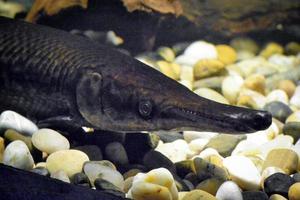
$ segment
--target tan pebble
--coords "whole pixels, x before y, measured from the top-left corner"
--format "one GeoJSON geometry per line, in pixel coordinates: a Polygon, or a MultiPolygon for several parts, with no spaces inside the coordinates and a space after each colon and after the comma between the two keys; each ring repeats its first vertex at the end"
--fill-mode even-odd
{"type": "Polygon", "coordinates": [[[192,82],[194,81],[194,75],[193,68],[189,66],[181,66],[180,76],[180,80],[186,80],[192,82]]]}
{"type": "Polygon", "coordinates": [[[133,181],[134,177],[127,177],[129,178],[125,179],[124,184],[124,192],[127,193],[130,189],[132,186],[133,181]]]}
{"type": "Polygon", "coordinates": [[[139,169],[131,169],[129,170],[123,174],[124,179],[128,179],[127,178],[135,176],[136,174],[141,172],[141,170],[139,169]]]}
{"type": "Polygon", "coordinates": [[[177,80],[179,77],[178,78],[175,72],[170,63],[169,63],[165,61],[158,61],[157,64],[158,65],[161,72],[165,75],[175,80],[177,80]]]}
{"type": "Polygon", "coordinates": [[[218,53],[218,60],[219,60],[226,65],[234,63],[237,59],[237,54],[235,50],[231,47],[227,45],[218,45],[217,44],[216,49],[218,53]]]}
{"type": "Polygon", "coordinates": [[[204,59],[197,62],[194,67],[194,76],[196,80],[203,78],[212,76],[220,74],[222,72],[224,72],[224,65],[221,61],[214,59],[204,59]]]}
{"type": "Polygon", "coordinates": [[[178,195],[178,200],[183,200],[184,196],[189,192],[179,192],[178,195]]]}
{"type": "Polygon", "coordinates": [[[217,192],[217,191],[224,181],[219,180],[221,179],[215,178],[211,178],[207,179],[199,183],[196,187],[196,189],[199,189],[207,192],[215,196],[217,192]]]}
{"type": "Polygon", "coordinates": [[[268,58],[273,55],[276,54],[283,54],[284,50],[282,46],[279,44],[274,42],[270,42],[272,43],[267,44],[265,48],[260,52],[260,55],[266,58],[268,58]]]}
{"type": "Polygon", "coordinates": [[[286,198],[278,194],[274,194],[270,196],[269,200],[288,200],[286,198]]]}
{"type": "Polygon", "coordinates": [[[289,200],[300,200],[300,182],[293,184],[289,189],[288,194],[289,200]]]}
{"type": "Polygon", "coordinates": [[[175,73],[176,77],[176,79],[177,81],[180,77],[181,72],[181,68],[179,64],[175,63],[170,63],[171,68],[172,68],[175,73]]]}
{"type": "Polygon", "coordinates": [[[217,200],[216,197],[215,197],[207,192],[200,190],[196,190],[198,189],[191,191],[186,194],[183,198],[182,200],[217,200]]]}
{"type": "Polygon", "coordinates": [[[260,74],[254,74],[252,75],[251,75],[245,79],[244,86],[249,89],[256,91],[262,94],[265,94],[266,81],[264,76],[260,74]]]}
{"type": "Polygon", "coordinates": [[[159,51],[157,51],[160,56],[167,61],[170,62],[174,61],[175,57],[175,53],[174,52],[171,48],[167,47],[162,47],[157,50],[159,51]]]}
{"type": "Polygon", "coordinates": [[[270,151],[267,156],[263,166],[263,169],[266,169],[268,167],[277,167],[281,169],[287,174],[291,174],[294,172],[296,172],[298,164],[298,156],[296,152],[290,149],[274,149],[270,151]]]}
{"type": "Polygon", "coordinates": [[[290,80],[281,80],[278,84],[277,88],[282,90],[285,91],[289,98],[291,98],[293,95],[295,91],[296,87],[296,85],[290,80]]]}
{"type": "Polygon", "coordinates": [[[42,167],[46,168],[46,162],[40,162],[36,164],[35,167],[42,167]]]}
{"type": "Polygon", "coordinates": [[[27,146],[30,151],[32,152],[33,148],[31,140],[31,138],[27,136],[25,136],[16,131],[12,129],[7,129],[4,134],[4,138],[9,141],[11,142],[13,141],[20,140],[24,142],[27,146]]]}
{"type": "Polygon", "coordinates": [[[292,122],[300,122],[300,110],[296,111],[289,116],[286,120],[285,123],[292,122]]]}

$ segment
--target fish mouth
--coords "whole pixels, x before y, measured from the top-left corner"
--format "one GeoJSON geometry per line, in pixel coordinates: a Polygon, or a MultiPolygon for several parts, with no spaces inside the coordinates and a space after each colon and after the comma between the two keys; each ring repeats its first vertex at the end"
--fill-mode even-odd
{"type": "Polygon", "coordinates": [[[272,122],[272,117],[270,113],[263,111],[255,110],[232,106],[225,105],[221,104],[223,106],[221,107],[217,104],[209,110],[205,109],[194,109],[179,107],[173,107],[169,108],[164,111],[164,117],[169,118],[168,123],[169,129],[173,129],[177,130],[179,129],[201,131],[209,131],[227,133],[238,134],[255,132],[261,130],[268,128],[272,122]]]}

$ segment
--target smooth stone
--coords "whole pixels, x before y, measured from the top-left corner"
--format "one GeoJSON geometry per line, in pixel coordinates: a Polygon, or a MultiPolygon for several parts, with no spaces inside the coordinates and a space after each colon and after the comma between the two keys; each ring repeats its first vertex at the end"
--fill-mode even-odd
{"type": "Polygon", "coordinates": [[[194,88],[210,88],[218,92],[221,92],[221,89],[222,83],[225,77],[223,76],[216,76],[214,77],[204,78],[196,81],[192,84],[194,84],[194,88]]]}
{"type": "Polygon", "coordinates": [[[198,61],[198,59],[190,56],[188,55],[182,54],[176,57],[174,62],[182,66],[187,66],[191,68],[195,65],[194,64],[198,61]]]}
{"type": "Polygon", "coordinates": [[[241,190],[237,184],[235,182],[231,181],[226,181],[221,185],[217,191],[216,195],[215,195],[218,200],[243,200],[243,196],[242,195],[241,190]]]}
{"type": "Polygon", "coordinates": [[[70,144],[68,140],[62,135],[56,131],[49,129],[45,128],[37,131],[32,135],[32,144],[38,149],[43,152],[46,152],[47,154],[51,154],[57,151],[63,150],[67,150],[70,148],[70,144]]]}
{"type": "Polygon", "coordinates": [[[189,154],[191,154],[191,152],[187,143],[185,140],[180,139],[170,143],[159,144],[155,150],[161,153],[171,160],[173,163],[178,162],[184,160],[186,160],[189,154]]]}
{"type": "Polygon", "coordinates": [[[174,200],[178,199],[178,193],[173,176],[172,175],[167,169],[163,168],[160,168],[149,171],[148,173],[140,173],[135,176],[133,182],[132,181],[132,186],[129,192],[133,198],[133,199],[138,200],[150,199],[165,200],[174,200]]]}
{"type": "Polygon", "coordinates": [[[199,80],[200,79],[214,76],[218,75],[226,73],[225,72],[225,68],[224,64],[220,61],[216,59],[200,59],[194,66],[194,76],[195,80],[199,80]]]}
{"type": "Polygon", "coordinates": [[[32,169],[34,165],[34,161],[32,156],[27,146],[23,141],[17,140],[12,142],[6,147],[6,148],[3,155],[3,164],[11,166],[17,168],[25,170],[30,170],[32,169]]]}
{"type": "Polygon", "coordinates": [[[254,109],[262,109],[263,107],[266,103],[266,97],[262,95],[262,94],[252,90],[245,88],[243,88],[240,92],[238,97],[237,99],[237,103],[236,103],[238,106],[247,107],[254,109]]]}
{"type": "Polygon", "coordinates": [[[81,172],[74,174],[71,178],[71,182],[75,185],[85,186],[89,187],[90,185],[89,179],[88,179],[87,175],[81,172]]]}
{"type": "Polygon", "coordinates": [[[199,88],[195,90],[194,89],[194,93],[195,93],[200,96],[204,98],[224,104],[229,104],[228,100],[219,93],[209,88],[199,88]]]}
{"type": "Polygon", "coordinates": [[[237,51],[237,59],[238,61],[250,59],[255,57],[255,54],[254,53],[247,50],[239,50],[241,51],[237,51]]]}
{"type": "Polygon", "coordinates": [[[177,80],[179,79],[179,75],[177,75],[177,74],[173,68],[172,68],[171,64],[165,61],[158,61],[157,63],[158,67],[162,73],[172,79],[177,80]]]}
{"type": "Polygon", "coordinates": [[[230,155],[238,143],[243,140],[247,138],[246,137],[245,135],[237,135],[239,136],[233,135],[225,134],[221,134],[211,139],[205,147],[206,148],[212,148],[217,150],[221,156],[226,157],[230,155]]]}
{"type": "Polygon", "coordinates": [[[281,80],[278,84],[277,88],[281,90],[285,91],[289,98],[291,98],[293,95],[296,89],[296,86],[294,82],[290,80],[281,80]]]}
{"type": "Polygon", "coordinates": [[[281,169],[287,174],[291,174],[295,172],[296,172],[298,165],[298,156],[296,152],[290,149],[272,149],[268,154],[264,163],[263,168],[264,169],[268,167],[277,167],[281,169]]]}
{"type": "Polygon", "coordinates": [[[252,90],[256,91],[262,94],[265,94],[266,85],[266,81],[264,76],[260,74],[253,74],[251,75],[245,79],[244,86],[245,87],[252,90]]]}
{"type": "Polygon", "coordinates": [[[290,187],[288,193],[289,200],[300,200],[300,183],[298,182],[299,183],[295,183],[291,186],[290,187]]]}
{"type": "Polygon", "coordinates": [[[295,56],[289,56],[278,54],[277,54],[270,56],[268,59],[269,63],[273,64],[278,66],[278,70],[279,72],[283,72],[288,71],[288,70],[293,68],[298,64],[295,56]]]}
{"type": "Polygon", "coordinates": [[[119,189],[123,191],[124,187],[124,179],[121,173],[116,170],[117,169],[112,168],[112,166],[108,165],[104,162],[100,161],[90,161],[83,164],[83,172],[87,175],[89,179],[91,184],[94,185],[94,181],[98,178],[101,178],[106,180],[110,182],[114,185],[118,187],[119,189]]]}
{"type": "Polygon", "coordinates": [[[183,134],[184,140],[188,142],[189,144],[192,140],[202,138],[206,139],[210,139],[218,135],[218,133],[214,132],[205,132],[189,131],[184,131],[183,134]]]}
{"type": "Polygon", "coordinates": [[[184,66],[181,66],[180,80],[184,80],[192,82],[194,81],[194,74],[193,69],[192,67],[183,65],[184,66]]]}
{"type": "Polygon", "coordinates": [[[175,52],[173,51],[174,50],[168,47],[160,47],[157,51],[158,55],[159,55],[165,60],[168,62],[170,62],[174,61],[175,57],[175,52]]]}
{"type": "Polygon", "coordinates": [[[203,176],[208,177],[214,177],[219,179],[220,180],[225,181],[229,179],[229,175],[227,171],[224,169],[206,161],[206,160],[199,158],[195,158],[193,161],[193,170],[196,175],[197,173],[197,175],[200,180],[203,176]]]}
{"type": "Polygon", "coordinates": [[[206,148],[202,151],[201,151],[199,155],[194,157],[199,157],[203,159],[206,159],[212,156],[216,156],[222,159],[223,159],[223,158],[216,149],[212,148],[206,148]]]}
{"type": "Polygon", "coordinates": [[[244,191],[243,193],[242,191],[243,200],[268,200],[268,195],[265,193],[261,191],[244,191]]]}
{"type": "Polygon", "coordinates": [[[299,110],[300,108],[300,86],[297,86],[293,95],[290,100],[290,104],[296,106],[299,110]]]}
{"type": "Polygon", "coordinates": [[[4,140],[1,136],[0,138],[0,162],[1,164],[3,160],[3,156],[5,148],[4,140]]]}
{"type": "Polygon", "coordinates": [[[274,194],[270,196],[269,200],[288,200],[286,198],[281,195],[277,194],[274,194]]]}
{"type": "Polygon", "coordinates": [[[237,59],[237,54],[235,50],[231,46],[222,44],[220,45],[216,45],[216,49],[218,53],[218,60],[219,60],[226,65],[234,63],[237,59]]]}
{"type": "Polygon", "coordinates": [[[144,156],[143,161],[144,166],[151,170],[154,169],[162,167],[168,169],[170,172],[175,173],[176,173],[176,168],[172,161],[161,153],[157,151],[153,150],[151,150],[144,156]]]}
{"type": "Polygon", "coordinates": [[[203,180],[207,179],[208,178],[210,177],[208,176],[204,178],[206,179],[202,179],[200,180],[197,175],[193,172],[191,172],[187,174],[184,178],[184,179],[189,181],[190,182],[195,186],[200,182],[203,180]]]}
{"type": "Polygon", "coordinates": [[[177,175],[178,175],[182,178],[184,178],[187,174],[192,172],[193,165],[193,161],[189,159],[190,160],[179,161],[181,162],[176,162],[175,164],[177,175]]]}
{"type": "Polygon", "coordinates": [[[32,142],[31,143],[31,138],[27,136],[25,136],[12,129],[7,129],[4,134],[4,137],[7,141],[12,142],[18,140],[20,140],[24,142],[27,146],[30,151],[34,150],[33,149],[32,142]]]}
{"type": "Polygon", "coordinates": [[[217,191],[224,181],[217,178],[213,178],[215,177],[211,178],[210,178],[200,182],[196,187],[196,189],[202,190],[207,192],[215,196],[217,192],[217,191]]]}
{"type": "Polygon", "coordinates": [[[300,182],[300,172],[293,174],[292,178],[293,178],[295,182],[300,182]]]}
{"type": "Polygon", "coordinates": [[[196,189],[196,190],[191,191],[186,194],[183,198],[182,200],[217,200],[217,198],[216,198],[212,195],[207,192],[200,190],[196,189]]]}
{"type": "Polygon", "coordinates": [[[51,175],[50,174],[48,170],[46,169],[48,168],[42,167],[35,167],[34,169],[30,170],[30,171],[40,175],[47,176],[51,175]]]}
{"type": "Polygon", "coordinates": [[[60,170],[56,171],[52,173],[51,173],[50,177],[56,179],[60,180],[67,183],[70,183],[70,180],[67,174],[64,170],[60,170]]]}
{"type": "Polygon", "coordinates": [[[287,105],[288,105],[289,101],[289,98],[285,91],[277,89],[272,91],[267,95],[266,99],[268,104],[269,103],[272,102],[277,101],[281,102],[287,105]]]}
{"type": "Polygon", "coordinates": [[[209,140],[209,139],[204,138],[201,138],[193,140],[188,144],[190,149],[191,150],[197,154],[199,154],[205,147],[208,144],[209,140]]]}
{"type": "Polygon", "coordinates": [[[288,195],[288,191],[290,187],[290,186],[294,184],[294,180],[288,175],[281,173],[275,173],[267,178],[264,182],[264,190],[269,196],[273,194],[279,194],[285,197],[289,196],[288,195]]]}
{"type": "Polygon", "coordinates": [[[166,142],[171,143],[169,142],[174,142],[176,140],[183,139],[183,134],[177,132],[169,131],[157,131],[153,133],[157,135],[158,135],[160,139],[161,140],[166,143],[166,142]]]}
{"type": "Polygon", "coordinates": [[[132,186],[133,181],[134,177],[132,176],[133,177],[129,177],[124,180],[124,192],[127,193],[128,193],[130,189],[132,186]]]}
{"type": "Polygon", "coordinates": [[[203,41],[196,41],[192,43],[185,49],[184,54],[196,60],[197,61],[203,59],[216,59],[218,56],[217,50],[213,44],[203,41]]]}
{"type": "Polygon", "coordinates": [[[285,52],[288,54],[297,55],[300,51],[300,46],[299,42],[288,42],[290,43],[286,44],[285,48],[285,52]]]}
{"type": "Polygon", "coordinates": [[[289,122],[285,124],[283,128],[283,132],[285,135],[289,135],[294,138],[294,141],[297,141],[300,137],[300,122],[289,122]]]}
{"type": "Polygon", "coordinates": [[[275,167],[271,166],[273,167],[268,167],[263,170],[261,174],[261,185],[263,189],[263,185],[265,180],[266,179],[270,176],[276,173],[286,173],[283,170],[277,167],[275,167]]]}
{"type": "Polygon", "coordinates": [[[262,56],[266,58],[268,58],[273,55],[276,54],[283,54],[284,50],[282,46],[279,44],[274,42],[270,42],[272,43],[269,43],[265,46],[260,53],[260,56],[262,56]]]}
{"type": "Polygon", "coordinates": [[[223,80],[222,85],[222,93],[227,100],[232,104],[234,104],[235,103],[239,93],[244,83],[244,79],[240,76],[236,75],[232,76],[228,76],[223,80]]]}
{"type": "Polygon", "coordinates": [[[242,189],[249,190],[256,190],[260,189],[260,184],[261,176],[258,170],[251,160],[248,158],[244,156],[228,156],[230,157],[226,157],[223,161],[224,166],[226,167],[233,181],[237,183],[242,189]]]}
{"type": "Polygon", "coordinates": [[[234,48],[237,52],[238,51],[244,50],[249,51],[255,54],[259,51],[259,47],[257,43],[252,39],[247,37],[237,37],[230,41],[230,46],[234,48]]]}
{"type": "Polygon", "coordinates": [[[126,151],[122,144],[118,142],[111,142],[113,143],[109,143],[105,148],[105,154],[108,159],[114,163],[117,164],[124,165],[129,163],[126,151]]]}
{"type": "Polygon", "coordinates": [[[89,159],[94,161],[98,161],[103,160],[103,157],[101,149],[98,146],[94,145],[86,145],[82,146],[77,146],[73,148],[73,149],[81,151],[88,155],[89,159]]]}
{"type": "Polygon", "coordinates": [[[296,111],[289,116],[288,117],[285,122],[285,123],[292,122],[300,122],[300,110],[299,110],[297,111],[296,111]]]}
{"type": "Polygon", "coordinates": [[[177,82],[184,86],[190,90],[193,90],[193,83],[191,81],[185,80],[180,80],[177,82]]]}
{"type": "Polygon", "coordinates": [[[141,169],[134,168],[129,170],[123,174],[124,179],[126,179],[130,177],[133,177],[137,174],[143,171],[139,170],[141,169]]]}
{"type": "Polygon", "coordinates": [[[97,190],[103,191],[113,194],[117,196],[121,196],[121,197],[125,198],[125,195],[120,189],[110,182],[106,180],[101,178],[97,178],[94,182],[94,184],[97,190]]]}
{"type": "Polygon", "coordinates": [[[35,132],[39,129],[38,128],[33,122],[21,115],[13,111],[11,111],[7,110],[7,111],[2,112],[0,116],[0,130],[3,129],[13,129],[20,133],[24,134],[25,135],[30,136],[35,132]]]}
{"type": "Polygon", "coordinates": [[[53,153],[49,155],[46,161],[46,166],[49,171],[51,174],[55,172],[60,170],[64,170],[67,173],[68,177],[72,177],[75,174],[82,171],[83,164],[87,161],[89,161],[89,160],[88,156],[84,153],[80,151],[76,150],[61,150],[53,153]]]}
{"type": "Polygon", "coordinates": [[[46,162],[38,162],[40,163],[36,163],[35,167],[41,167],[46,168],[46,162]]]}
{"type": "Polygon", "coordinates": [[[263,109],[271,113],[273,117],[277,119],[282,122],[286,122],[285,121],[289,115],[291,115],[293,112],[290,107],[283,103],[278,101],[272,101],[274,102],[267,103],[264,107],[263,109]]]}
{"type": "Polygon", "coordinates": [[[190,42],[178,42],[180,43],[175,43],[172,47],[172,48],[176,55],[181,54],[183,53],[186,48],[190,45],[190,42]]]}

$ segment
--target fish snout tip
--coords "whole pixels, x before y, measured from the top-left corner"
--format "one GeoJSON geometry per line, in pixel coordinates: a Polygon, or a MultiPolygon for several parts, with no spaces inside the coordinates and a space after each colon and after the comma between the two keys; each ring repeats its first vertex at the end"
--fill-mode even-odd
{"type": "Polygon", "coordinates": [[[272,121],[272,116],[269,112],[265,111],[258,111],[252,114],[253,115],[247,116],[251,119],[248,119],[250,124],[249,125],[252,129],[257,131],[266,129],[271,125],[272,121]]]}

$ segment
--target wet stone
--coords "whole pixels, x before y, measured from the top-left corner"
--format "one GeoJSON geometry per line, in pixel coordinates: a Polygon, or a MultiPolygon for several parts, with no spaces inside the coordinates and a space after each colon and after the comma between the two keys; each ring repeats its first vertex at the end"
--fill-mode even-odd
{"type": "Polygon", "coordinates": [[[289,122],[285,124],[284,123],[283,132],[285,135],[289,135],[294,138],[294,141],[297,141],[300,137],[300,122],[289,122]]]}
{"type": "Polygon", "coordinates": [[[217,191],[216,196],[217,199],[222,200],[243,200],[243,199],[242,195],[241,190],[235,182],[231,181],[226,181],[221,185],[217,191]]]}
{"type": "MultiPolygon", "coordinates": [[[[191,172],[192,173],[189,173],[183,178],[189,181],[195,186],[200,182],[197,175],[195,173],[191,172]]],[[[210,177],[211,176],[207,176],[204,180],[210,177]]]]}
{"type": "Polygon", "coordinates": [[[184,196],[182,200],[218,200],[215,197],[207,192],[200,190],[194,190],[190,192],[189,192],[184,196]]]}
{"type": "Polygon", "coordinates": [[[265,105],[263,109],[271,113],[273,117],[277,119],[282,122],[286,122],[285,121],[289,115],[291,115],[293,112],[287,105],[281,102],[275,101],[274,101],[265,105]]]}
{"type": "Polygon", "coordinates": [[[175,163],[176,171],[179,176],[183,178],[184,177],[189,173],[192,172],[193,162],[192,160],[185,160],[183,161],[177,162],[175,163]]]}
{"type": "Polygon", "coordinates": [[[268,200],[268,195],[265,193],[261,191],[244,191],[243,193],[242,191],[243,200],[268,200]]]}
{"type": "Polygon", "coordinates": [[[24,142],[27,146],[30,151],[34,150],[33,149],[31,141],[31,138],[27,136],[25,136],[12,129],[7,129],[4,134],[4,138],[9,142],[14,142],[12,141],[20,140],[24,142]]]}
{"type": "Polygon", "coordinates": [[[277,194],[274,194],[270,196],[269,200],[288,200],[286,198],[281,195],[277,194]]]}
{"type": "Polygon", "coordinates": [[[207,192],[215,196],[217,192],[217,191],[224,181],[225,180],[221,180],[218,178],[211,178],[207,179],[199,183],[196,187],[196,189],[199,189],[207,192]]]}
{"type": "Polygon", "coordinates": [[[46,176],[50,176],[50,174],[48,170],[46,169],[48,168],[42,167],[36,167],[30,171],[40,175],[46,176]]]}
{"type": "Polygon", "coordinates": [[[88,156],[90,160],[97,161],[99,161],[103,159],[102,151],[101,150],[98,146],[94,145],[84,145],[82,146],[78,146],[73,148],[73,149],[78,150],[83,152],[88,156]]]}
{"type": "Polygon", "coordinates": [[[300,172],[293,174],[293,176],[292,177],[295,182],[300,182],[300,172]]]}
{"type": "Polygon", "coordinates": [[[143,172],[139,169],[130,169],[130,170],[124,173],[123,175],[124,179],[126,179],[130,177],[132,177],[141,172],[143,172]]]}
{"type": "Polygon", "coordinates": [[[74,174],[71,178],[71,182],[75,185],[79,185],[89,187],[90,185],[89,179],[88,179],[87,175],[81,172],[74,174]]]}
{"type": "Polygon", "coordinates": [[[60,170],[56,171],[52,173],[51,173],[50,177],[56,179],[60,180],[67,183],[70,183],[70,180],[67,174],[64,170],[60,170]]]}
{"type": "Polygon", "coordinates": [[[176,172],[176,168],[172,161],[165,156],[159,152],[152,150],[145,155],[143,159],[143,163],[149,170],[158,168],[162,167],[168,169],[170,172],[175,174],[176,172]]]}
{"type": "Polygon", "coordinates": [[[154,132],[154,134],[158,135],[161,141],[162,140],[164,142],[169,143],[175,141],[179,139],[183,139],[183,135],[182,134],[177,132],[163,131],[156,131],[158,132],[154,132]]]}
{"type": "Polygon", "coordinates": [[[288,175],[281,173],[275,173],[267,178],[264,182],[264,190],[269,196],[273,194],[279,194],[285,197],[287,197],[289,188],[295,181],[288,175]]]}
{"type": "Polygon", "coordinates": [[[118,196],[125,198],[125,195],[120,189],[110,182],[106,180],[101,178],[97,178],[94,182],[94,184],[97,190],[104,191],[115,195],[118,196]]]}
{"type": "Polygon", "coordinates": [[[113,143],[109,143],[105,148],[105,152],[106,158],[116,164],[118,164],[123,165],[128,164],[128,159],[126,151],[122,144],[118,142],[111,142],[113,143]]]}
{"type": "Polygon", "coordinates": [[[289,200],[300,200],[300,184],[299,182],[294,184],[289,188],[288,195],[289,200]]]}

